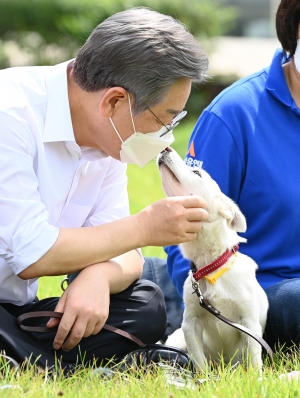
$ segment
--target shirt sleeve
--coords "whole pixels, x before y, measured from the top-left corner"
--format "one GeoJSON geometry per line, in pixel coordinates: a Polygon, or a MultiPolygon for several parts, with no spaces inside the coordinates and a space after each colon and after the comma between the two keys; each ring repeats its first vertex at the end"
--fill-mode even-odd
{"type": "MultiPolygon", "coordinates": [[[[130,215],[129,203],[127,187],[127,173],[126,175],[127,165],[124,164],[114,159],[111,159],[110,166],[99,192],[97,200],[83,226],[93,226],[100,225],[126,217],[130,215]]],[[[144,259],[141,249],[135,249],[144,263],[144,259]]]]}
{"type": "Polygon", "coordinates": [[[121,219],[130,215],[127,185],[126,165],[116,160],[111,158],[109,167],[99,190],[97,198],[83,226],[94,226],[103,224],[121,219]]]}
{"type": "MultiPolygon", "coordinates": [[[[188,152],[185,161],[188,165],[202,164],[203,169],[205,169],[218,184],[223,192],[237,203],[239,198],[242,183],[244,176],[244,164],[242,161],[242,146],[226,125],[221,118],[211,111],[205,110],[197,122],[190,138],[188,152]]],[[[183,285],[189,270],[189,261],[183,257],[178,246],[165,247],[165,251],[168,255],[167,262],[167,266],[170,277],[179,294],[183,297],[183,285]]]]}
{"type": "Polygon", "coordinates": [[[36,152],[36,146],[28,126],[25,122],[4,113],[0,112],[0,207],[1,211],[0,224],[0,257],[4,259],[16,275],[42,257],[53,245],[58,238],[59,230],[48,223],[48,212],[40,197],[38,189],[38,181],[34,169],[34,164],[36,152]]]}

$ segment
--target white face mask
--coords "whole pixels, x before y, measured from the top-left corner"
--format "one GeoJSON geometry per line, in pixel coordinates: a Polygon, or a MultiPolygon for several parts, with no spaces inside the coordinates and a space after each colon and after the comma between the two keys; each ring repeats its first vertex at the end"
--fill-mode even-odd
{"type": "Polygon", "coordinates": [[[300,74],[300,39],[297,40],[297,45],[296,50],[294,56],[294,62],[297,70],[300,74]]]}
{"type": "Polygon", "coordinates": [[[110,121],[115,131],[122,142],[120,153],[120,160],[124,163],[134,163],[141,167],[145,166],[148,162],[158,155],[161,151],[171,144],[175,139],[171,130],[178,125],[180,120],[186,115],[186,112],[182,112],[173,119],[172,125],[163,126],[159,131],[148,133],[141,133],[136,131],[133,119],[129,94],[128,95],[130,112],[134,133],[127,139],[123,141],[111,118],[110,121]]]}

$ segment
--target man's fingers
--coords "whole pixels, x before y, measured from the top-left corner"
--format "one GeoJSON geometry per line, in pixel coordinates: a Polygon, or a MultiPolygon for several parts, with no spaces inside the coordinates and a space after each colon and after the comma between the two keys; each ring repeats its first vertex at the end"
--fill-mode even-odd
{"type": "Polygon", "coordinates": [[[58,328],[53,344],[54,349],[57,350],[61,348],[69,333],[74,324],[76,317],[70,313],[68,313],[68,315],[65,313],[62,318],[59,324],[58,328]]]}
{"type": "Polygon", "coordinates": [[[93,318],[98,321],[96,322],[92,319],[80,316],[74,321],[70,329],[70,325],[72,321],[71,319],[61,325],[60,326],[55,339],[54,345],[56,344],[60,347],[56,348],[57,349],[61,347],[63,351],[68,351],[75,347],[78,343],[79,344],[82,338],[99,333],[103,326],[107,318],[103,317],[101,319],[93,318]]]}
{"type": "MultiPolygon", "coordinates": [[[[195,232],[191,232],[186,234],[186,238],[185,242],[189,242],[193,240],[197,237],[197,233],[195,232]]],[[[181,243],[183,243],[182,241],[181,243]]]]}
{"type": "Polygon", "coordinates": [[[94,335],[99,333],[103,327],[106,321],[102,320],[103,321],[98,321],[95,326],[94,329],[90,335],[94,335]]]}
{"type": "Polygon", "coordinates": [[[66,303],[67,294],[67,290],[66,290],[59,299],[55,309],[56,312],[64,312],[65,307],[66,303]]]}
{"type": "Polygon", "coordinates": [[[81,340],[84,336],[84,335],[86,328],[86,321],[82,319],[82,321],[78,317],[77,319],[73,326],[71,331],[63,345],[62,348],[63,351],[68,351],[75,347],[81,340]]]}
{"type": "Polygon", "coordinates": [[[51,328],[53,328],[57,326],[60,322],[60,318],[50,318],[46,325],[46,327],[51,328]]]}
{"type": "Polygon", "coordinates": [[[204,199],[202,197],[194,195],[190,196],[187,196],[177,197],[177,199],[180,198],[181,204],[186,208],[204,208],[206,207],[206,203],[204,199]]]}
{"type": "Polygon", "coordinates": [[[75,347],[76,345],[80,343],[81,339],[84,338],[91,336],[89,335],[94,335],[100,332],[105,322],[105,320],[104,319],[96,323],[92,321],[91,321],[87,323],[87,320],[83,318],[77,318],[76,322],[75,323],[72,328],[72,330],[63,345],[62,348],[64,351],[68,351],[75,347]]]}
{"type": "Polygon", "coordinates": [[[199,221],[190,221],[187,226],[185,232],[188,233],[195,233],[199,232],[202,226],[202,223],[199,221]]]}
{"type": "Polygon", "coordinates": [[[189,208],[191,209],[187,209],[186,217],[188,221],[192,222],[195,221],[195,222],[200,221],[205,221],[208,217],[208,213],[205,209],[201,208],[189,208]]]}

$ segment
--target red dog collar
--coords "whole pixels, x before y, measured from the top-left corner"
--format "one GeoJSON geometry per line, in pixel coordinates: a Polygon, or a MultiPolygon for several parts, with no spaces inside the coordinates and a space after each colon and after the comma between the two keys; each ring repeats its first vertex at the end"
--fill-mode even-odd
{"type": "Polygon", "coordinates": [[[203,277],[216,270],[226,263],[229,258],[239,249],[239,245],[235,245],[232,249],[228,249],[218,258],[214,261],[205,266],[204,266],[197,270],[195,264],[191,261],[190,267],[192,271],[194,279],[198,281],[203,278],[203,277]]]}

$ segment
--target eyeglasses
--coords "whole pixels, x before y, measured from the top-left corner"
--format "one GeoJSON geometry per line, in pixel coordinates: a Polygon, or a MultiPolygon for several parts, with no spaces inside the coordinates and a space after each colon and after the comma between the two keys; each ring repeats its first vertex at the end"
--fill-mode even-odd
{"type": "Polygon", "coordinates": [[[179,122],[186,116],[187,112],[188,111],[182,111],[177,115],[173,118],[171,124],[167,125],[164,124],[154,113],[148,106],[147,108],[158,121],[165,127],[166,131],[161,134],[160,137],[164,136],[166,134],[178,126],[179,122]]]}

